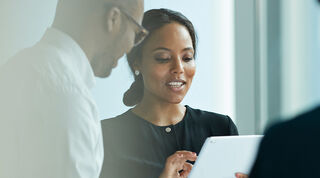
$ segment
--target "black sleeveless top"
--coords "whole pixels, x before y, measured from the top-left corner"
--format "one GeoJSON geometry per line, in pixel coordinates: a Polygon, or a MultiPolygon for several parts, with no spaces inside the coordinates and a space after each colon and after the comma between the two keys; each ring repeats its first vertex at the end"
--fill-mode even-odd
{"type": "Polygon", "coordinates": [[[136,115],[130,110],[114,118],[108,119],[102,121],[102,126],[104,146],[104,162],[100,178],[155,178],[159,176],[164,167],[167,157],[180,150],[185,150],[195,152],[199,154],[201,148],[206,138],[212,136],[219,136],[238,135],[237,128],[228,115],[221,115],[216,113],[208,112],[186,106],[186,112],[184,118],[178,123],[174,125],[164,126],[157,126],[136,115]]]}

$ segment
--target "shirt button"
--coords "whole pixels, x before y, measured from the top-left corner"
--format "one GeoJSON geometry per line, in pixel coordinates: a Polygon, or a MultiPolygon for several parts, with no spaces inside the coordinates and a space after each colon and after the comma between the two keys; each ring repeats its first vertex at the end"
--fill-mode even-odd
{"type": "Polygon", "coordinates": [[[169,127],[168,127],[164,130],[168,133],[171,132],[171,128],[169,127]]]}

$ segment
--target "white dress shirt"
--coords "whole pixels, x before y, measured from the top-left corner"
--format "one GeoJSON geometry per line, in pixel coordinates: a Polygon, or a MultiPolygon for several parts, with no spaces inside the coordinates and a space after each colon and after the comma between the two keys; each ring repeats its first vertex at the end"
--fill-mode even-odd
{"type": "Polygon", "coordinates": [[[103,148],[101,128],[96,106],[90,91],[95,82],[94,75],[86,55],[76,42],[66,34],[56,29],[51,28],[47,30],[43,38],[35,46],[21,51],[0,68],[0,178],[98,178],[100,173],[103,160],[103,148]]]}

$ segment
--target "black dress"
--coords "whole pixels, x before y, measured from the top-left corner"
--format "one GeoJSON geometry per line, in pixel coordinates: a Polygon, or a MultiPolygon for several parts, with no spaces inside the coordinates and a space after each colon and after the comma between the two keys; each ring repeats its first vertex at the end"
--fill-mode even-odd
{"type": "Polygon", "coordinates": [[[293,178],[320,178],[320,163],[319,165],[320,157],[320,105],[318,107],[291,120],[277,124],[268,129],[261,143],[255,163],[251,171],[250,178],[284,178],[288,177],[293,178]]]}
{"type": "Polygon", "coordinates": [[[130,110],[112,119],[107,119],[102,121],[102,126],[104,146],[105,151],[103,168],[100,178],[157,178],[163,170],[167,157],[179,150],[186,150],[199,153],[202,146],[206,138],[212,136],[218,136],[239,135],[236,126],[228,116],[200,110],[186,106],[186,112],[184,118],[178,123],[174,125],[164,126],[157,126],[143,119],[136,115],[130,110]]]}

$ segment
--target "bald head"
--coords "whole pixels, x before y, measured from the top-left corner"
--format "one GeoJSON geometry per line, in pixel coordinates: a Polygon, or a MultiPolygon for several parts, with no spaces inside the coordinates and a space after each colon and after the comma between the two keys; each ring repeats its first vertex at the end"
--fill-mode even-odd
{"type": "Polygon", "coordinates": [[[144,1],[142,0],[105,0],[105,1],[113,4],[125,10],[130,14],[133,14],[141,9],[144,9],[144,1]]]}
{"type": "Polygon", "coordinates": [[[99,77],[105,77],[109,75],[113,67],[117,66],[117,60],[131,49],[134,43],[134,39],[138,29],[136,24],[132,20],[132,19],[141,25],[143,14],[144,4],[144,0],[59,0],[57,7],[55,19],[53,25],[53,27],[58,29],[66,33],[76,41],[84,51],[88,58],[95,75],[99,77]],[[123,14],[127,14],[133,18],[129,18],[123,14]]]}
{"type": "Polygon", "coordinates": [[[121,8],[121,9],[126,11],[128,14],[132,15],[144,8],[144,0],[58,0],[58,4],[56,10],[56,14],[55,21],[68,21],[68,19],[70,19],[72,23],[73,22],[80,20],[85,21],[86,17],[91,15],[97,12],[97,10],[101,10],[101,7],[106,7],[105,9],[107,10],[115,6],[121,8]]]}

